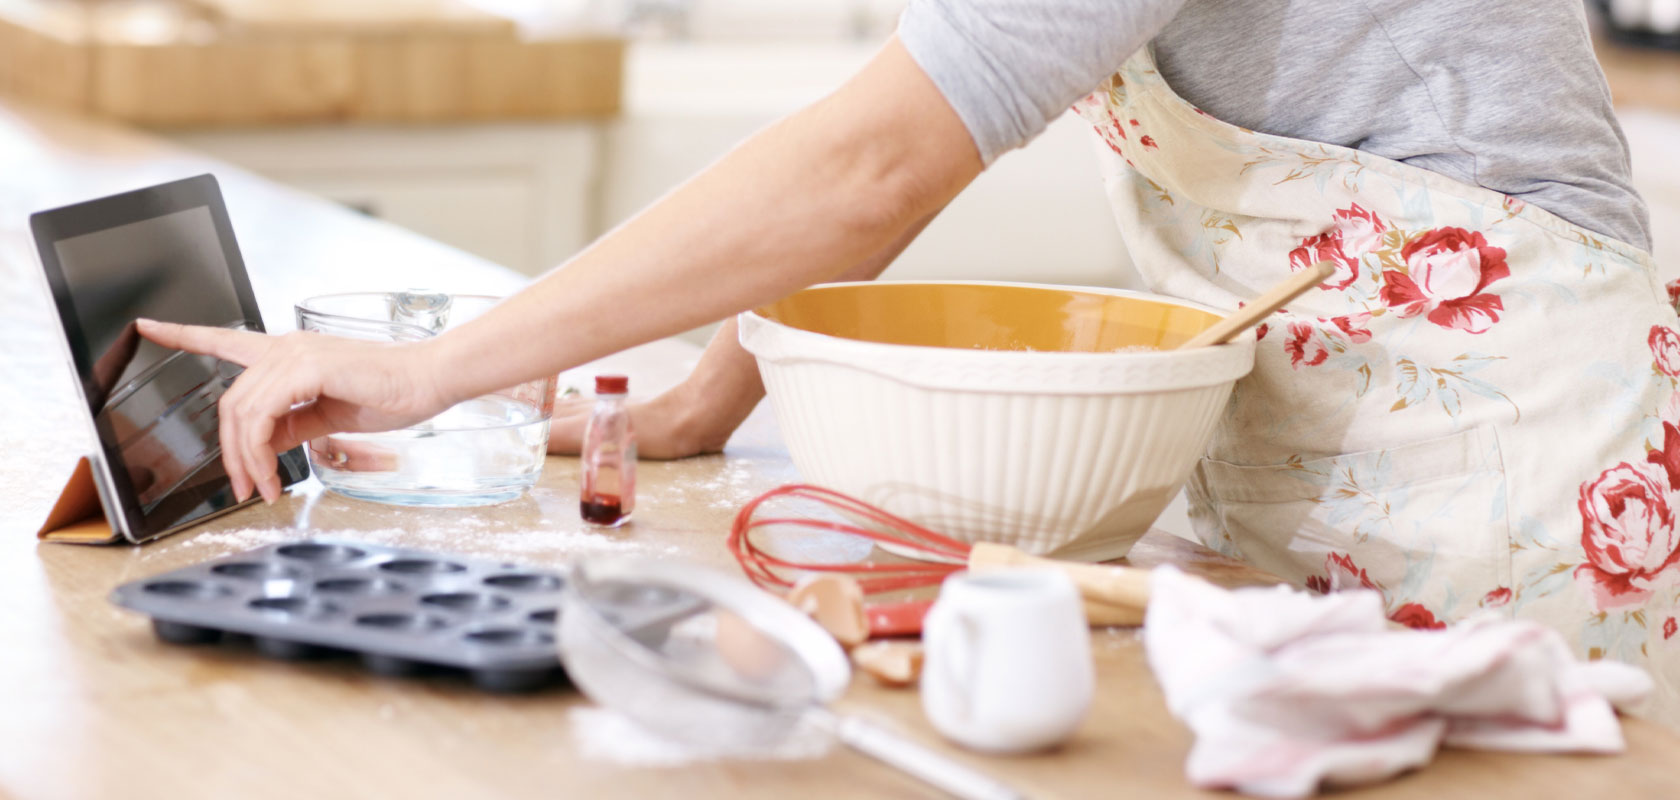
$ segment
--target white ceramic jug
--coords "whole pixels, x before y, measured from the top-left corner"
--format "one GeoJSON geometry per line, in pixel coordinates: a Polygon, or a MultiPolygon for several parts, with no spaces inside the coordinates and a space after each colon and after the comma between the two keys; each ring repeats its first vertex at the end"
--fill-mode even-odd
{"type": "Polygon", "coordinates": [[[1084,719],[1092,700],[1094,678],[1088,631],[1078,591],[1066,574],[1053,569],[1027,568],[955,575],[944,582],[939,598],[924,621],[925,662],[921,684],[923,709],[936,729],[960,745],[987,752],[1023,752],[1051,747],[1069,737],[1084,719]]]}

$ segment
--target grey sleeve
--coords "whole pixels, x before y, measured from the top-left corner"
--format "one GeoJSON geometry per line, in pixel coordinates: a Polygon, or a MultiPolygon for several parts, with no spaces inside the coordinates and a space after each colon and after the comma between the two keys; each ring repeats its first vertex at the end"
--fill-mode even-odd
{"type": "Polygon", "coordinates": [[[958,113],[988,165],[1004,152],[1026,144],[1075,101],[1093,89],[1173,18],[1186,0],[913,0],[899,21],[898,36],[910,54],[958,113]]]}

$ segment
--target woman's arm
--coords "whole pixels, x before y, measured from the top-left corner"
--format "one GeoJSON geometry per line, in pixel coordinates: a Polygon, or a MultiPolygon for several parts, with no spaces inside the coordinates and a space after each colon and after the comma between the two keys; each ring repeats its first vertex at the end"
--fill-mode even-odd
{"type": "Polygon", "coordinates": [[[965,127],[895,38],[856,76],[833,95],[759,133],[704,172],[583,252],[557,272],[505,302],[496,314],[439,340],[447,363],[458,367],[446,388],[447,399],[456,401],[580,364],[636,344],[679,333],[832,278],[887,246],[909,227],[943,205],[980,172],[980,160],[965,127]],[[505,358],[486,359],[472,355],[495,351],[509,341],[546,343],[505,358]]]}
{"type": "MultiPolygon", "coordinates": [[[[740,346],[735,317],[723,321],[688,378],[664,393],[629,407],[638,436],[638,453],[647,458],[672,459],[721,451],[737,427],[745,420],[765,394],[755,358],[740,346]]],[[[593,399],[574,399],[556,408],[550,434],[549,453],[578,454],[593,399]]],[[[937,212],[923,218],[887,247],[833,279],[842,281],[871,280],[879,276],[934,218],[937,212]]]]}
{"type": "Polygon", "coordinates": [[[163,345],[207,353],[246,365],[247,369],[224,396],[219,409],[224,463],[241,499],[255,489],[271,502],[280,493],[274,453],[333,431],[390,429],[420,421],[464,399],[568,368],[619,350],[711,322],[836,276],[886,248],[966,186],[983,169],[976,147],[958,115],[895,38],[835,94],[759,133],[710,168],[484,317],[434,340],[410,345],[376,344],[305,335],[270,338],[251,333],[148,323],[140,331],[163,345]]]}

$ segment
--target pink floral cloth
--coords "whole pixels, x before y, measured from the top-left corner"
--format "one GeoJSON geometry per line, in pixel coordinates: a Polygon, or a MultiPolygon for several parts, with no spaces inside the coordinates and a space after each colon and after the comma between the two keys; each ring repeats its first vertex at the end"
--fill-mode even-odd
{"type": "Polygon", "coordinates": [[[1144,630],[1146,652],[1171,709],[1197,736],[1185,768],[1195,786],[1272,797],[1305,797],[1321,788],[1372,783],[1427,763],[1441,747],[1528,752],[1618,753],[1625,745],[1613,704],[1636,701],[1650,690],[1651,681],[1640,669],[1613,661],[1583,662],[1557,631],[1531,621],[1505,619],[1491,611],[1438,631],[1395,630],[1385,623],[1382,596],[1368,589],[1321,596],[1282,588],[1225,590],[1163,566],[1151,575],[1151,598],[1144,630]]]}
{"type": "Polygon", "coordinates": [[[1107,192],[1138,271],[1155,291],[1234,310],[1292,272],[1328,258],[1335,274],[1262,326],[1255,371],[1237,384],[1224,422],[1187,488],[1198,534],[1208,545],[1319,591],[1360,588],[1378,591],[1389,618],[1434,629],[1482,610],[1543,622],[1561,632],[1582,657],[1617,659],[1650,667],[1657,684],[1653,714],[1680,724],[1680,321],[1674,306],[1680,287],[1661,285],[1648,253],[1581,228],[1520,200],[1357,150],[1257,133],[1210,117],[1177,96],[1159,75],[1147,48],[1074,108],[1095,127],[1107,192]]]}

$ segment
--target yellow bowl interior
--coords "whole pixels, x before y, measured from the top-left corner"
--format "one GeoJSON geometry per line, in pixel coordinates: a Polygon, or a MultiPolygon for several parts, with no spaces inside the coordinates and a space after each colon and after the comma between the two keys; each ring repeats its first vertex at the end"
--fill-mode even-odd
{"type": "Polygon", "coordinates": [[[1129,349],[1172,349],[1221,319],[1217,314],[1160,301],[1059,288],[974,284],[872,283],[807,289],[756,310],[760,315],[790,327],[845,338],[891,344],[995,350],[1077,352],[1112,352],[1129,349]]]}

